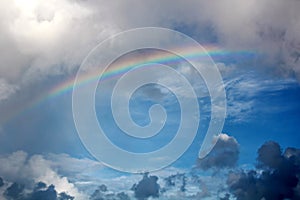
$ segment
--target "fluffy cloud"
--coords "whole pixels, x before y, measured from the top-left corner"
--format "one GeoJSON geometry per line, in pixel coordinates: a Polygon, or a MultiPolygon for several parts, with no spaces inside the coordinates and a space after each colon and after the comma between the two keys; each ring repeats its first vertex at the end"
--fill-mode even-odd
{"type": "Polygon", "coordinates": [[[198,159],[197,164],[198,167],[205,170],[213,168],[214,169],[220,169],[234,167],[237,163],[239,156],[239,145],[235,138],[227,135],[228,134],[220,134],[220,135],[216,144],[212,150],[206,157],[202,159],[198,159]]]}
{"type": "Polygon", "coordinates": [[[190,0],[184,3],[180,1],[166,1],[162,2],[156,1],[142,1],[132,0],[128,2],[111,3],[113,2],[91,0],[87,1],[64,0],[62,1],[52,0],[45,2],[30,0],[25,3],[20,0],[10,1],[6,0],[1,2],[1,12],[0,31],[2,36],[0,40],[1,59],[0,72],[2,78],[16,80],[25,73],[29,80],[33,75],[65,73],[79,64],[92,47],[113,33],[130,28],[145,26],[161,26],[178,29],[184,26],[181,30],[201,38],[206,38],[207,33],[206,28],[211,26],[209,35],[215,35],[217,43],[230,49],[251,49],[263,53],[267,58],[265,64],[272,64],[280,75],[299,75],[300,36],[299,26],[300,16],[298,12],[300,5],[299,1],[293,0],[289,1],[269,0],[263,2],[256,0],[250,0],[246,2],[242,2],[235,0],[228,0],[220,2],[214,2],[190,0]],[[234,4],[235,9],[231,9],[234,4]]]}
{"type": "Polygon", "coordinates": [[[268,64],[273,67],[278,74],[287,75],[291,75],[295,74],[299,77],[299,64],[300,40],[299,36],[300,30],[295,27],[299,27],[299,20],[300,16],[297,12],[300,6],[300,2],[295,0],[287,1],[282,1],[278,0],[272,1],[268,0],[263,2],[255,0],[250,0],[246,2],[242,2],[235,0],[229,0],[221,2],[206,2],[202,4],[203,11],[202,15],[210,20],[214,27],[220,41],[226,46],[234,48],[247,48],[252,49],[264,54],[264,64],[268,64]],[[234,4],[236,9],[231,9],[234,4]]]}
{"type": "Polygon", "coordinates": [[[12,184],[5,190],[3,198],[9,200],[16,200],[14,199],[23,200],[39,200],[43,199],[52,200],[72,200],[75,198],[63,192],[58,194],[57,193],[57,192],[54,185],[50,185],[48,188],[45,183],[41,182],[38,182],[35,186],[32,192],[25,191],[25,186],[16,182],[12,184]]]}
{"type": "Polygon", "coordinates": [[[258,165],[256,170],[251,170],[247,172],[242,171],[240,172],[233,172],[230,174],[227,182],[232,193],[238,200],[263,199],[269,200],[274,199],[299,199],[299,189],[300,167],[299,163],[300,159],[299,153],[300,149],[291,148],[287,148],[283,154],[278,143],[272,142],[267,142],[258,149],[258,165]]]}
{"type": "Polygon", "coordinates": [[[50,160],[46,160],[42,155],[36,155],[30,156],[26,153],[22,151],[18,151],[7,156],[0,156],[0,175],[5,180],[9,182],[15,182],[24,185],[28,188],[32,188],[35,183],[41,181],[48,185],[54,184],[56,188],[56,191],[60,193],[62,192],[66,192],[71,195],[76,197],[76,199],[85,199],[85,195],[79,192],[75,185],[69,181],[67,177],[64,177],[58,174],[51,166],[54,163],[50,160]]]}
{"type": "Polygon", "coordinates": [[[56,74],[65,73],[79,64],[88,52],[95,44],[111,34],[114,30],[113,25],[110,21],[101,19],[101,15],[105,15],[106,6],[94,10],[83,2],[66,0],[60,1],[53,0],[45,2],[34,0],[24,2],[20,0],[15,1],[1,1],[1,12],[0,31],[2,36],[0,40],[0,47],[2,54],[0,62],[0,73],[2,77],[12,80],[16,80],[20,78],[30,79],[45,74],[56,74]],[[23,77],[24,73],[26,77],[23,77]]]}

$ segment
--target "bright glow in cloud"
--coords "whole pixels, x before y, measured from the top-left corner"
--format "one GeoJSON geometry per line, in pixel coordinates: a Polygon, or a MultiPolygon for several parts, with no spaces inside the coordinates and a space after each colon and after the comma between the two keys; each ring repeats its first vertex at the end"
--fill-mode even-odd
{"type": "MultiPolygon", "coordinates": [[[[53,161],[47,160],[41,155],[36,155],[30,156],[26,153],[22,151],[18,151],[6,156],[1,155],[0,160],[0,173],[2,177],[5,180],[12,182],[16,182],[24,184],[28,187],[32,187],[32,183],[42,181],[48,185],[53,184],[58,192],[66,192],[71,195],[76,197],[76,199],[83,200],[87,198],[84,194],[80,193],[73,183],[70,183],[67,177],[64,177],[60,175],[53,169],[51,165],[53,165],[53,161]]],[[[81,162],[78,158],[77,161],[79,163],[81,162]]]]}

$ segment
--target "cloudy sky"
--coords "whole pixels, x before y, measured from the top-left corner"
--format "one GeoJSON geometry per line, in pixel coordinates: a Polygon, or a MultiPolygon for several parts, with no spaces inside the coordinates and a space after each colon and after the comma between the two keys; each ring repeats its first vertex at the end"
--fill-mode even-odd
{"type": "MultiPolygon", "coordinates": [[[[173,199],[236,199],[240,200],[257,199],[300,199],[300,110],[300,0],[227,0],[221,1],[181,0],[151,1],[142,0],[113,1],[91,0],[0,0],[0,199],[76,199],[80,200],[173,199]],[[162,169],[148,173],[129,173],[116,170],[116,166],[109,167],[98,160],[98,156],[82,140],[85,134],[93,135],[92,121],[87,114],[87,109],[93,109],[98,122],[111,142],[125,151],[141,154],[154,151],[173,141],[182,120],[184,120],[183,135],[177,138],[183,143],[195,132],[195,139],[179,159],[162,169]],[[206,157],[200,159],[198,154],[214,114],[214,107],[219,113],[221,108],[212,106],[212,96],[223,88],[226,95],[226,117],[222,129],[214,133],[213,141],[214,147],[206,157]],[[189,40],[173,35],[154,33],[132,35],[125,41],[112,36],[131,29],[143,27],[158,27],[171,29],[186,35],[201,44],[208,53],[190,48],[189,40]],[[72,100],[72,87],[76,80],[77,72],[87,73],[78,78],[79,86],[74,88],[89,88],[99,76],[100,71],[104,69],[103,63],[113,61],[106,74],[96,85],[93,101],[82,104],[89,96],[79,92],[80,101],[72,100]],[[213,65],[222,77],[223,87],[209,88],[207,80],[185,59],[185,55],[201,67],[213,65]],[[162,49],[137,48],[133,51],[120,54],[112,60],[107,60],[121,49],[132,48],[147,42],[151,38],[158,43],[153,46],[165,45],[174,51],[169,52],[162,49]],[[153,131],[161,133],[149,138],[138,138],[126,135],[129,131],[137,135],[141,132],[146,135],[153,131]],[[141,82],[153,78],[152,82],[133,91],[135,82],[141,82]],[[185,104],[189,117],[180,118],[185,104]],[[150,107],[157,103],[165,108],[164,113],[156,107],[150,107]],[[176,49],[184,55],[175,59],[176,49]],[[84,123],[78,123],[73,117],[83,119],[84,123]],[[132,69],[142,63],[145,67],[132,69]],[[186,90],[191,86],[194,92],[186,90]],[[117,100],[111,103],[113,95],[117,100]],[[138,125],[131,127],[131,121],[138,125]],[[154,66],[153,62],[157,62],[160,66],[154,66]],[[198,105],[192,106],[195,99],[198,105]],[[120,87],[114,92],[114,86],[120,87]],[[143,127],[150,128],[149,133],[143,127]],[[165,69],[161,65],[170,66],[165,69]],[[184,81],[190,82],[188,87],[184,81]],[[127,72],[135,74],[131,76],[127,72]]],[[[103,141],[93,140],[89,144],[97,149],[99,154],[106,152],[114,164],[144,169],[145,163],[112,153],[111,149],[106,150],[103,141]]],[[[170,150],[164,157],[150,157],[157,162],[168,163],[170,157],[182,149],[170,150]]]]}

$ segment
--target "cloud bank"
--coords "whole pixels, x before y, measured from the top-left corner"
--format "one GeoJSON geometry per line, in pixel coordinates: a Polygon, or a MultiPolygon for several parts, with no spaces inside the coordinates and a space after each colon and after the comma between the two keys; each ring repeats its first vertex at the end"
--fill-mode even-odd
{"type": "Polygon", "coordinates": [[[300,38],[299,22],[300,18],[298,11],[300,7],[299,1],[295,0],[284,1],[278,0],[269,0],[265,1],[251,0],[244,2],[233,0],[228,0],[220,2],[213,2],[190,0],[185,2],[177,1],[143,1],[131,0],[127,2],[112,3],[112,2],[91,0],[85,1],[65,0],[61,1],[53,0],[45,2],[34,0],[25,3],[19,0],[11,1],[6,0],[1,2],[0,27],[1,38],[0,47],[2,54],[0,62],[0,71],[1,77],[15,83],[19,78],[26,80],[43,76],[43,75],[67,73],[75,67],[79,65],[92,47],[114,33],[131,28],[147,26],[161,26],[183,31],[191,34],[203,43],[212,42],[207,35],[214,35],[214,42],[228,49],[250,49],[263,54],[263,63],[257,63],[258,67],[265,65],[272,66],[276,73],[285,76],[299,76],[300,38]]]}

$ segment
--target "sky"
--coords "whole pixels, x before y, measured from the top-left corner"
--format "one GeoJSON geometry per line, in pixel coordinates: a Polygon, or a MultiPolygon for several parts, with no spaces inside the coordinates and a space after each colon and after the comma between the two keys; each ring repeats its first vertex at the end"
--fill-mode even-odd
{"type": "Polygon", "coordinates": [[[212,1],[194,0],[182,1],[178,0],[154,1],[139,0],[115,1],[91,0],[0,0],[0,200],[14,199],[31,200],[47,199],[52,200],[64,199],[93,200],[202,199],[239,200],[300,199],[300,86],[300,0],[246,0],[242,2],[237,0],[212,1]],[[115,151],[115,145],[123,151],[115,151]],[[107,137],[99,137],[104,132],[107,137]],[[199,157],[199,151],[205,154],[199,157]]]}

